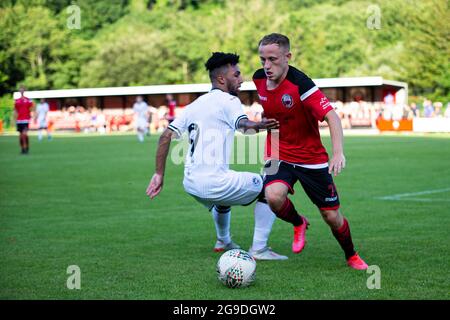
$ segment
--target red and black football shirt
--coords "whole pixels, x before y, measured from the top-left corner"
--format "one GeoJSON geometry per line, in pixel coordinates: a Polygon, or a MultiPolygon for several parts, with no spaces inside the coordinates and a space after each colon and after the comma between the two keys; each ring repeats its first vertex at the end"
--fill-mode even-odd
{"type": "Polygon", "coordinates": [[[323,164],[328,162],[328,155],[320,139],[318,121],[323,121],[326,114],[333,108],[328,100],[309,77],[290,65],[286,78],[280,83],[278,87],[272,90],[267,89],[267,78],[263,69],[257,70],[253,77],[260,101],[264,109],[265,118],[274,118],[280,122],[277,139],[277,131],[273,131],[267,135],[265,153],[265,158],[282,160],[293,163],[313,165],[314,164],[323,164]]]}
{"type": "Polygon", "coordinates": [[[16,123],[29,123],[29,122],[31,118],[31,109],[33,105],[32,101],[27,98],[23,96],[18,99],[15,100],[15,109],[17,113],[17,116],[16,123]]]}

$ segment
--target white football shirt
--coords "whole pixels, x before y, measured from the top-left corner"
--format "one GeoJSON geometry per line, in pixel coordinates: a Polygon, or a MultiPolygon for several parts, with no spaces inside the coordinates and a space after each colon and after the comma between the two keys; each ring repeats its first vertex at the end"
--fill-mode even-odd
{"type": "Polygon", "coordinates": [[[38,103],[36,107],[36,111],[38,120],[40,122],[44,120],[45,120],[47,114],[49,110],[49,106],[48,103],[44,102],[45,103],[38,103]]]}
{"type": "Polygon", "coordinates": [[[136,114],[138,119],[146,119],[147,115],[148,108],[148,104],[144,101],[140,101],[142,102],[135,102],[133,106],[133,110],[136,114]]]}
{"type": "MultiPolygon", "coordinates": [[[[229,163],[234,141],[234,134],[240,120],[246,118],[241,102],[238,97],[229,94],[218,89],[214,89],[209,92],[199,97],[193,102],[185,107],[179,116],[169,125],[169,129],[173,130],[180,138],[185,131],[188,134],[189,144],[185,160],[185,177],[184,182],[185,186],[194,185],[198,185],[201,179],[204,185],[203,190],[208,188],[208,184],[204,181],[222,175],[229,170],[229,163]]],[[[210,187],[214,184],[212,180],[210,187]]],[[[192,192],[198,194],[200,192],[192,192]]]]}
{"type": "Polygon", "coordinates": [[[142,102],[135,102],[133,106],[133,109],[135,113],[135,126],[137,129],[146,130],[147,124],[148,104],[144,101],[140,101],[142,102]]]}

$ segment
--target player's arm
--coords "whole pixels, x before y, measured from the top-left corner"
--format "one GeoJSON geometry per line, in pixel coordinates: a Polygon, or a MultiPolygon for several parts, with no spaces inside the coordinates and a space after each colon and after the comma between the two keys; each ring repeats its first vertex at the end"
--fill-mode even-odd
{"type": "Polygon", "coordinates": [[[159,141],[156,157],[155,173],[154,174],[150,181],[146,191],[146,194],[152,199],[160,193],[162,189],[166,162],[170,147],[171,140],[174,133],[171,129],[166,129],[161,135],[159,141]]]}
{"type": "Polygon", "coordinates": [[[325,120],[328,124],[332,143],[332,150],[333,154],[331,159],[329,163],[329,172],[330,174],[334,173],[334,177],[335,176],[340,173],[345,166],[345,158],[343,150],[343,132],[342,128],[341,121],[338,115],[334,110],[330,110],[325,116],[325,120]]]}
{"type": "Polygon", "coordinates": [[[243,133],[246,134],[252,134],[257,133],[261,130],[266,130],[275,129],[279,128],[279,122],[275,119],[267,119],[263,118],[260,122],[256,122],[252,121],[247,118],[242,118],[239,122],[237,126],[238,130],[243,133]]]}

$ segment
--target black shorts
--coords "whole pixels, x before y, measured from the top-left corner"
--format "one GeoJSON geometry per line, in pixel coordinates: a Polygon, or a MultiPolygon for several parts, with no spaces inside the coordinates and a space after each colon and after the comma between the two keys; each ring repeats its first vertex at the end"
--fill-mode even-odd
{"type": "Polygon", "coordinates": [[[310,169],[280,161],[271,160],[276,162],[274,163],[266,162],[264,177],[264,187],[276,182],[284,183],[289,189],[289,193],[294,194],[293,186],[299,180],[305,192],[312,202],[321,210],[335,210],[339,208],[340,204],[338,194],[332,178],[332,175],[328,173],[328,167],[317,169],[310,169]],[[279,168],[276,172],[266,173],[268,168],[278,164],[279,168]]]}
{"type": "Polygon", "coordinates": [[[28,130],[29,128],[29,123],[17,123],[16,125],[18,133],[19,132],[23,132],[24,130],[28,130]]]}

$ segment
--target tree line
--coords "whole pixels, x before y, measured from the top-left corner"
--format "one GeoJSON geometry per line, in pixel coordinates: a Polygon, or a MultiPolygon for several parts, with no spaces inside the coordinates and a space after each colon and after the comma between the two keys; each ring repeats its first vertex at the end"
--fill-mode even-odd
{"type": "Polygon", "coordinates": [[[209,82],[203,64],[213,51],[237,52],[241,57],[241,70],[245,80],[250,80],[253,73],[260,65],[257,49],[258,40],[267,33],[280,32],[291,37],[292,63],[313,78],[356,76],[382,76],[388,79],[404,81],[410,85],[410,94],[426,96],[434,100],[449,101],[450,72],[449,57],[449,11],[447,0],[382,0],[374,1],[350,0],[161,0],[2,0],[0,5],[0,95],[10,95],[22,83],[30,90],[93,87],[191,83],[209,82]],[[72,22],[78,18],[79,26],[74,28],[72,22]]]}

